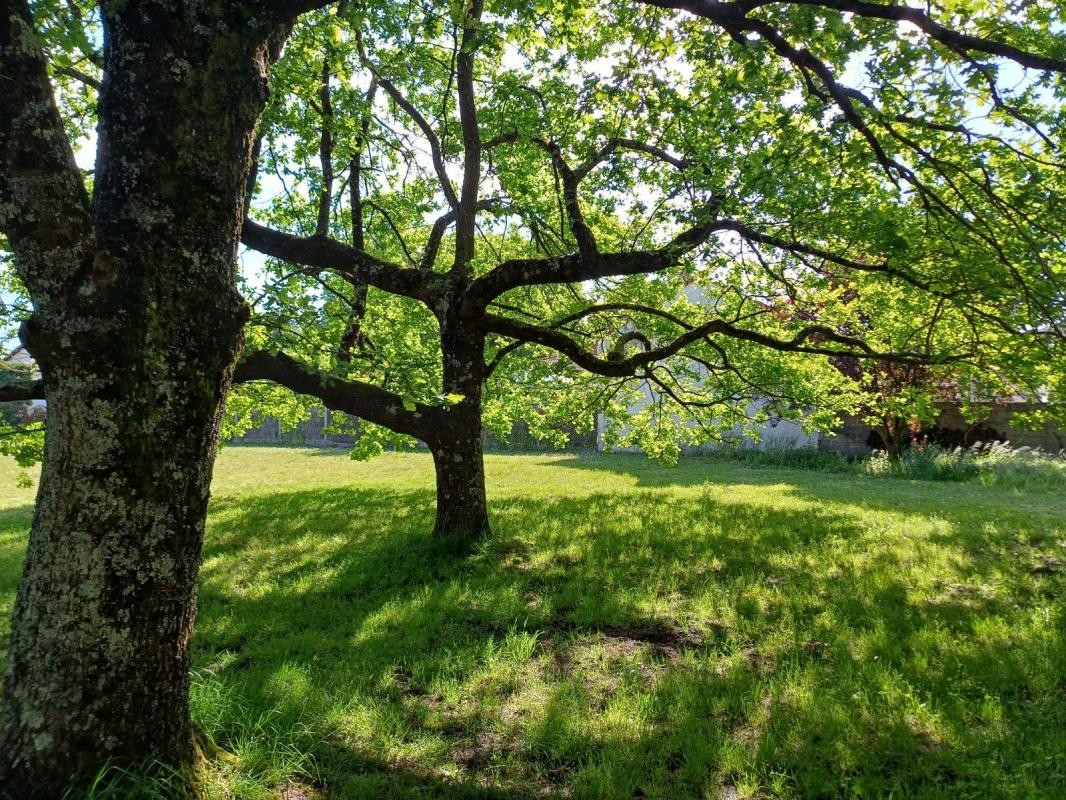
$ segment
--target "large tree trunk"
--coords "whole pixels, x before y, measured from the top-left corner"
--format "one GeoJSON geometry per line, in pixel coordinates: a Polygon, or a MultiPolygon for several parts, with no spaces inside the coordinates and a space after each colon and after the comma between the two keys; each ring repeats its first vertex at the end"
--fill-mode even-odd
{"type": "Polygon", "coordinates": [[[196,755],[188,709],[189,644],[193,631],[196,579],[221,402],[240,340],[241,310],[230,296],[220,294],[212,308],[163,307],[158,310],[173,324],[154,323],[131,308],[115,308],[116,315],[133,318],[115,331],[102,331],[100,321],[86,320],[83,346],[96,348],[91,356],[80,346],[65,354],[41,331],[28,338],[43,366],[49,401],[45,456],[30,541],[14,616],[5,694],[5,725],[0,743],[10,787],[30,796],[54,797],[72,779],[107,762],[136,765],[150,757],[182,767],[194,765],[196,755]],[[213,332],[210,340],[190,334],[195,326],[213,332]]]}
{"type": "MultiPolygon", "coordinates": [[[[246,307],[235,290],[235,255],[255,123],[266,98],[266,70],[284,31],[275,23],[260,22],[230,3],[197,10],[163,2],[118,4],[105,16],[106,76],[100,98],[99,147],[90,229],[69,252],[72,269],[38,276],[40,232],[15,230],[16,263],[34,296],[35,311],[23,334],[42,371],[48,403],[46,444],[37,503],[12,625],[0,733],[0,786],[16,797],[59,797],[64,787],[108,764],[136,767],[153,760],[178,768],[194,785],[197,752],[188,710],[189,647],[195,613],[196,578],[221,408],[240,347],[246,307]]],[[[11,181],[16,198],[24,188],[11,181]]]]}

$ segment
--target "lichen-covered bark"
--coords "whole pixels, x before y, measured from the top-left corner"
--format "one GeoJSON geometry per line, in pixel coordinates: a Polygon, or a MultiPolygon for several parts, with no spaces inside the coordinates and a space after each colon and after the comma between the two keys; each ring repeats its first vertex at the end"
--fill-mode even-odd
{"type": "MultiPolygon", "coordinates": [[[[228,308],[182,309],[184,319],[175,326],[130,325],[99,338],[86,329],[82,340],[111,352],[81,361],[47,353],[45,370],[49,407],[45,457],[28,551],[14,617],[5,692],[5,724],[0,742],[6,780],[24,794],[51,798],[74,777],[107,763],[137,764],[150,756],[179,765],[191,764],[195,756],[188,712],[188,654],[195,608],[195,585],[221,401],[239,342],[240,312],[231,301],[228,308]],[[191,322],[214,332],[212,342],[197,342],[182,331],[191,322]]],[[[36,354],[47,352],[38,332],[29,338],[36,354]]],[[[159,308],[165,316],[179,309],[159,308]]]]}
{"type": "Polygon", "coordinates": [[[235,289],[235,257],[255,122],[266,99],[266,72],[284,33],[283,25],[242,12],[243,4],[158,2],[107,5],[105,15],[106,73],[99,104],[99,147],[90,232],[65,249],[72,269],[52,271],[50,281],[40,281],[39,237],[12,236],[17,264],[34,298],[34,313],[22,333],[42,371],[49,415],[40,487],[9,645],[0,737],[0,786],[15,797],[58,797],[71,781],[91,774],[106,763],[137,766],[152,758],[189,771],[197,756],[188,710],[189,647],[195,610],[195,585],[221,408],[239,351],[246,308],[235,289]]]}

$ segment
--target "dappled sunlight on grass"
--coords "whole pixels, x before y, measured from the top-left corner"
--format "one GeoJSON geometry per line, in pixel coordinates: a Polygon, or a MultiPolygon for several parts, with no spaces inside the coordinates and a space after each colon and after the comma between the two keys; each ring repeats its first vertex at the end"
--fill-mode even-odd
{"type": "MultiPolygon", "coordinates": [[[[1059,797],[1066,792],[1066,617],[1059,557],[1066,556],[1066,499],[1055,494],[820,474],[695,460],[672,470],[635,457],[499,456],[487,462],[495,536],[468,559],[446,558],[430,539],[434,496],[428,455],[394,455],[358,465],[342,455],[271,449],[234,449],[221,454],[204,554],[193,688],[195,718],[233,757],[220,763],[218,792],[255,798],[290,779],[324,787],[330,797],[716,797],[735,790],[742,796],[1059,797]]],[[[29,512],[16,502],[11,520],[24,531],[29,512]]],[[[17,578],[4,559],[5,603],[17,578]]],[[[0,559],[8,538],[0,516],[0,559]]]]}

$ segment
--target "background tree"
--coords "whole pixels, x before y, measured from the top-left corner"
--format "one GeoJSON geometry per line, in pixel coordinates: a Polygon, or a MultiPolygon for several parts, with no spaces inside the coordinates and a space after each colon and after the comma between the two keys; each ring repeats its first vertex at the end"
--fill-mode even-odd
{"type": "MultiPolygon", "coordinates": [[[[39,493],[8,646],[0,745],[0,786],[14,796],[58,797],[71,779],[107,764],[130,765],[153,759],[188,770],[197,753],[187,707],[189,646],[195,607],[195,583],[220,412],[241,343],[248,308],[236,290],[235,256],[256,120],[267,98],[267,73],[295,16],[312,2],[146,2],[104,3],[3,0],[0,4],[0,231],[32,310],[22,323],[22,338],[39,366],[48,415],[39,493]],[[96,161],[89,180],[75,164],[73,143],[96,121],[96,161]]],[[[24,381],[0,389],[3,399],[21,399],[38,393],[24,381]]]]}
{"type": "MultiPolygon", "coordinates": [[[[308,19],[277,73],[277,103],[267,115],[260,175],[274,196],[258,204],[242,240],[271,258],[254,279],[258,313],[239,381],[269,380],[374,424],[428,443],[438,469],[437,533],[470,540],[487,530],[480,432],[482,420],[503,436],[515,419],[527,419],[537,434],[605,410],[610,444],[638,443],[660,457],[774,413],[824,426],[862,398],[832,363],[842,358],[877,359],[902,369],[951,364],[975,374],[995,366],[1030,377],[1055,368],[1050,342],[1063,336],[1062,172],[1059,157],[1063,62],[1008,43],[1015,35],[1036,52],[1061,52],[1041,9],[1004,29],[1003,39],[980,36],[993,6],[961,15],[948,30],[919,11],[906,17],[921,33],[903,31],[894,12],[866,4],[692,4],[698,19],[641,6],[466,4],[447,11],[411,3],[308,19]],[[1006,63],[1033,69],[1011,90],[996,72],[1006,63]],[[750,416],[755,396],[769,402],[750,416]],[[1005,349],[1026,354],[1007,364],[1005,349]]],[[[382,439],[379,429],[364,427],[363,453],[382,439]]]]}

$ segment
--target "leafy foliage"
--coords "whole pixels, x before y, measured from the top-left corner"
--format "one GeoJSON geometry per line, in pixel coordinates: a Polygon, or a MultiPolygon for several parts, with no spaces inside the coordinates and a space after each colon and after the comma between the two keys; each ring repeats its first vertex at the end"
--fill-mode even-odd
{"type": "MultiPolygon", "coordinates": [[[[659,459],[675,459],[681,445],[710,441],[778,415],[824,430],[845,413],[922,420],[948,385],[958,401],[1022,392],[1050,401],[1043,417],[1054,412],[1063,390],[1064,251],[1062,75],[1052,61],[1063,49],[1051,6],[1034,5],[1024,18],[988,2],[947,10],[957,28],[1038,53],[1052,66],[1020,72],[1035,56],[973,44],[946,46],[937,28],[923,36],[840,3],[738,5],[738,19],[682,15],[642,5],[489,3],[428,9],[416,3],[355,7],[304,19],[274,76],[275,103],[266,118],[257,220],[300,236],[285,251],[249,240],[272,256],[255,274],[257,346],[288,353],[312,372],[385,388],[404,405],[442,406],[454,390],[440,364],[448,348],[437,287],[455,304],[469,287],[497,279],[502,264],[527,263],[544,272],[506,284],[485,306],[483,421],[500,438],[521,418],[537,436],[561,442],[565,423],[587,428],[596,412],[606,415],[608,444],[639,446],[659,459]],[[368,270],[308,256],[303,242],[317,233],[349,244],[342,261],[369,256],[438,299],[421,298],[368,270]],[[649,257],[688,229],[695,241],[663,262],[649,257]],[[592,265],[605,252],[643,262],[620,273],[592,265]],[[463,234],[454,210],[477,202],[476,226],[463,234]],[[885,378],[894,368],[920,377],[890,388],[885,378]],[[552,260],[578,259],[575,273],[553,272],[552,260]],[[476,193],[460,199],[455,184],[472,176],[476,193]],[[633,364],[612,371],[595,359],[633,364]],[[465,235],[471,238],[469,258],[458,252],[465,235]],[[358,347],[343,349],[355,325],[358,347]]],[[[368,426],[371,439],[383,443],[390,435],[368,426]]]]}

